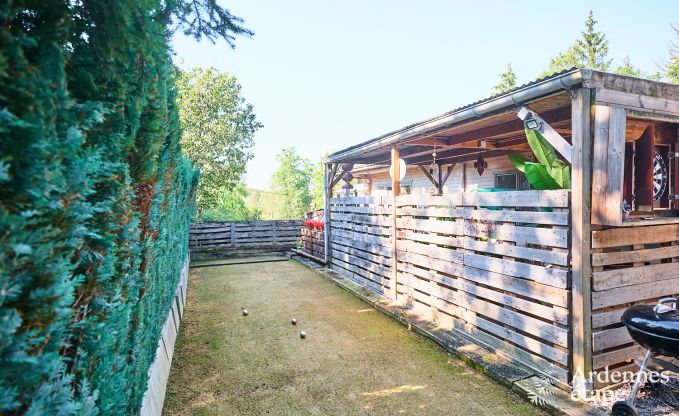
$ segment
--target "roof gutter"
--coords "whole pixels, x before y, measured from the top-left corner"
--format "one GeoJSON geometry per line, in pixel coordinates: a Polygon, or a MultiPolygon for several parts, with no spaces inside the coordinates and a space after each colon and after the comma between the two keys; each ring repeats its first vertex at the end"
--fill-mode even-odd
{"type": "Polygon", "coordinates": [[[358,147],[335,153],[328,158],[324,163],[343,161],[359,155],[365,152],[383,147],[389,147],[404,140],[446,128],[467,120],[481,117],[486,114],[509,107],[522,105],[533,99],[562,90],[566,90],[591,78],[593,71],[586,69],[578,69],[564,74],[507,94],[482,102],[478,104],[396,132],[358,147]]]}

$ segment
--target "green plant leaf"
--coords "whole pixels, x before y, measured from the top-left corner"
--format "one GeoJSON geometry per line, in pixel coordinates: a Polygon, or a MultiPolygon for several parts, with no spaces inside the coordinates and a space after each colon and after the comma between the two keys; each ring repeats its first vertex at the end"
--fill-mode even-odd
{"type": "Polygon", "coordinates": [[[532,161],[528,158],[520,154],[508,154],[507,156],[511,162],[515,167],[515,168],[521,172],[525,172],[524,169],[524,164],[532,161]]]}
{"type": "Polygon", "coordinates": [[[551,177],[559,184],[560,188],[565,189],[570,189],[570,165],[567,164],[559,160],[556,160],[548,171],[551,177]]]}
{"type": "Polygon", "coordinates": [[[545,165],[538,163],[531,163],[529,162],[524,164],[525,174],[532,187],[538,190],[552,190],[561,189],[560,185],[555,180],[549,173],[545,165]]]}
{"type": "Polygon", "coordinates": [[[558,159],[553,147],[538,131],[525,129],[525,133],[529,144],[538,161],[550,169],[554,162],[558,159]]]}

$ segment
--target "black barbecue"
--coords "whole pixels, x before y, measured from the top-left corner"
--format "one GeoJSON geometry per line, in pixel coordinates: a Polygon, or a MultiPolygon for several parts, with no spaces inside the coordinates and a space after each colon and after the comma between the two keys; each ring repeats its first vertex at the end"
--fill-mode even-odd
{"type": "MultiPolygon", "coordinates": [[[[631,337],[638,343],[647,349],[628,400],[616,402],[613,406],[612,415],[625,416],[630,415],[637,416],[638,412],[633,405],[634,400],[642,379],[641,374],[645,371],[651,357],[655,354],[675,357],[679,357],[679,322],[678,299],[672,298],[660,299],[657,305],[637,305],[625,310],[621,320],[626,327],[631,337]]],[[[676,371],[673,365],[662,360],[654,360],[661,365],[666,364],[671,367],[670,371],[676,371]]]]}

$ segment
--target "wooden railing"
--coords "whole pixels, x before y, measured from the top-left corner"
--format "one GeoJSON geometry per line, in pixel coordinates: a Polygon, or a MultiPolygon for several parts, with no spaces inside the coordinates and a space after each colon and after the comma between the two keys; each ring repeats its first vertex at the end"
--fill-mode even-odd
{"type": "MultiPolygon", "coordinates": [[[[439,324],[468,334],[482,343],[550,376],[564,386],[568,383],[570,359],[569,300],[569,191],[518,191],[491,193],[461,193],[441,196],[407,195],[396,198],[396,228],[397,300],[439,324]]],[[[390,197],[331,199],[331,258],[333,269],[377,293],[386,294],[392,283],[391,214],[390,197]]]]}
{"type": "Polygon", "coordinates": [[[289,250],[297,245],[300,234],[301,220],[270,220],[268,221],[240,221],[195,223],[191,225],[189,237],[189,245],[192,260],[207,258],[223,257],[289,250]]]}

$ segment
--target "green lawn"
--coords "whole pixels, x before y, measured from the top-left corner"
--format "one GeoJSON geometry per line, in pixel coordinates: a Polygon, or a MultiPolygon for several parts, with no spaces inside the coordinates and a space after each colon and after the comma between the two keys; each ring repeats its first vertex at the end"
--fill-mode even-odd
{"type": "Polygon", "coordinates": [[[164,410],[166,415],[242,415],[283,414],[458,415],[529,415],[542,413],[504,387],[485,378],[448,354],[432,342],[413,333],[303,266],[292,261],[285,262],[208,267],[191,270],[187,305],[175,351],[164,410]],[[242,317],[241,306],[247,306],[250,316],[242,317]],[[298,332],[303,329],[308,335],[301,340],[298,332]],[[297,327],[290,324],[292,316],[298,320],[297,327]]]}

